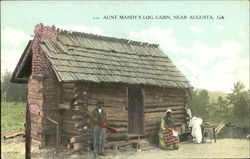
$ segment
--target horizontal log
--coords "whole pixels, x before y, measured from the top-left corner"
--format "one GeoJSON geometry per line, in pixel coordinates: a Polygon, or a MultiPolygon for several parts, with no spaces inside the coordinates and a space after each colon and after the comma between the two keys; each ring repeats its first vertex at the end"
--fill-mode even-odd
{"type": "Polygon", "coordinates": [[[119,120],[121,121],[117,120],[118,121],[114,120],[108,120],[109,125],[110,124],[117,125],[122,125],[126,126],[128,122],[129,121],[123,120],[119,120]]]}
{"type": "Polygon", "coordinates": [[[75,84],[73,83],[63,83],[62,86],[62,88],[67,89],[72,89],[72,91],[75,87],[75,84]]]}
{"type": "Polygon", "coordinates": [[[145,128],[145,132],[154,131],[156,132],[159,131],[159,127],[155,126],[151,126],[153,127],[149,127],[145,128]]]}
{"type": "MultiPolygon", "coordinates": [[[[166,109],[152,109],[150,110],[146,110],[145,113],[153,113],[162,112],[166,113],[166,109]]],[[[178,109],[176,110],[172,110],[172,115],[181,114],[183,114],[187,112],[183,109],[178,109]]]]}
{"type": "MultiPolygon", "coordinates": [[[[146,118],[161,117],[163,116],[167,113],[163,112],[153,112],[151,113],[145,113],[145,118],[148,119],[146,118]]],[[[186,116],[186,114],[184,113],[178,113],[174,114],[173,112],[172,116],[173,118],[177,118],[181,117],[185,118],[186,116]]]]}
{"type": "Polygon", "coordinates": [[[124,107],[112,107],[114,108],[107,107],[103,107],[104,111],[108,114],[124,114],[122,115],[128,114],[128,111],[124,109],[126,108],[124,107]]]}
{"type": "Polygon", "coordinates": [[[126,120],[128,117],[128,113],[124,112],[119,112],[121,113],[115,113],[117,114],[111,113],[107,113],[107,118],[113,120],[113,119],[117,119],[126,120]]]}
{"type": "Polygon", "coordinates": [[[151,118],[146,118],[145,121],[145,123],[149,123],[147,122],[153,123],[151,122],[157,123],[158,122],[159,123],[160,122],[162,117],[149,117],[151,118]]]}
{"type": "Polygon", "coordinates": [[[187,119],[185,118],[174,118],[172,119],[176,122],[183,123],[187,123],[187,119]]]}
{"type": "Polygon", "coordinates": [[[159,118],[165,115],[165,112],[158,112],[154,113],[145,113],[144,117],[145,119],[152,118],[159,118]]]}
{"type": "Polygon", "coordinates": [[[117,120],[115,119],[124,120],[128,120],[128,116],[126,115],[127,116],[123,115],[125,116],[120,116],[120,117],[117,115],[111,115],[107,114],[107,117],[108,121],[111,120],[117,120]]]}
{"type": "Polygon", "coordinates": [[[127,128],[127,123],[123,124],[118,124],[112,123],[108,123],[108,126],[116,128],[127,128]]]}
{"type": "Polygon", "coordinates": [[[82,134],[87,133],[87,131],[83,132],[78,130],[72,129],[68,129],[64,127],[63,128],[62,130],[64,131],[64,132],[76,135],[84,135],[82,134]]]}
{"type": "Polygon", "coordinates": [[[88,99],[90,103],[95,104],[96,104],[98,100],[102,99],[104,101],[104,105],[106,103],[113,103],[111,102],[119,104],[127,103],[127,97],[125,96],[121,97],[117,96],[114,94],[112,95],[108,95],[110,96],[104,95],[100,98],[101,97],[97,98],[95,98],[92,94],[91,97],[88,99]]]}
{"type": "Polygon", "coordinates": [[[107,137],[107,140],[122,139],[120,138],[125,139],[129,136],[127,136],[127,132],[119,133],[112,133],[108,132],[106,133],[107,137]]]}
{"type": "Polygon", "coordinates": [[[70,105],[68,104],[59,104],[59,108],[62,109],[70,109],[70,105]]]}
{"type": "Polygon", "coordinates": [[[146,94],[153,93],[154,94],[159,93],[163,93],[166,94],[164,93],[173,94],[181,94],[185,93],[185,90],[181,89],[171,88],[164,89],[160,88],[146,88],[145,90],[146,94]]]}
{"type": "Polygon", "coordinates": [[[146,92],[145,95],[145,97],[150,98],[158,98],[173,97],[184,97],[185,99],[186,95],[186,94],[182,92],[177,93],[179,92],[171,92],[173,93],[169,92],[146,92]]]}
{"type": "Polygon", "coordinates": [[[110,119],[107,121],[112,122],[122,122],[127,123],[128,122],[127,118],[126,120],[116,119],[111,119],[113,120],[110,119]]]}
{"type": "Polygon", "coordinates": [[[177,99],[177,98],[162,99],[162,100],[157,99],[153,100],[151,99],[145,98],[144,105],[167,105],[171,104],[184,103],[186,102],[186,99],[182,98],[177,99]]]}
{"type": "Polygon", "coordinates": [[[176,103],[162,104],[155,103],[154,105],[147,105],[149,104],[145,105],[145,110],[149,109],[160,108],[165,108],[166,110],[169,109],[180,109],[184,108],[184,105],[186,104],[182,103],[176,103]]]}
{"type": "MultiPolygon", "coordinates": [[[[147,118],[146,117],[145,122],[151,122],[155,121],[156,122],[160,122],[160,121],[163,116],[161,117],[153,117],[147,118]]],[[[186,122],[186,121],[185,117],[176,117],[172,119],[176,122],[182,122],[180,123],[185,122],[186,122]]]]}
{"type": "Polygon", "coordinates": [[[150,121],[145,121],[145,125],[149,124],[153,124],[160,125],[160,120],[152,120],[150,121]]]}
{"type": "Polygon", "coordinates": [[[112,87],[112,86],[108,88],[107,87],[105,88],[92,87],[89,89],[89,93],[90,92],[93,94],[99,94],[97,93],[104,94],[109,94],[107,95],[115,94],[119,94],[127,96],[126,95],[126,88],[124,87],[112,87]]]}
{"type": "Polygon", "coordinates": [[[123,100],[125,103],[124,98],[128,97],[125,95],[127,94],[122,94],[115,92],[109,93],[109,94],[105,92],[104,93],[98,92],[100,93],[94,93],[90,92],[90,99],[103,99],[105,102],[105,100],[108,101],[118,101],[122,102],[123,100]]]}
{"type": "MultiPolygon", "coordinates": [[[[128,104],[125,102],[120,102],[110,101],[112,100],[109,101],[104,99],[103,101],[104,103],[103,107],[124,107],[128,104]]],[[[97,100],[94,100],[88,99],[88,106],[94,107],[92,106],[96,107],[97,105],[97,100]]]]}

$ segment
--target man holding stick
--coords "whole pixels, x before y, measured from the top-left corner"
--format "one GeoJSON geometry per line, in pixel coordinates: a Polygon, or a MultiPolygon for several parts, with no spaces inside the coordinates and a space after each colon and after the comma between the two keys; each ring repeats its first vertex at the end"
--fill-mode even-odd
{"type": "MultiPolygon", "coordinates": [[[[98,123],[99,122],[94,121],[93,124],[93,128],[94,146],[94,155],[95,157],[99,155],[100,156],[106,156],[106,154],[104,154],[104,150],[105,134],[105,128],[98,123]]],[[[97,105],[97,107],[93,110],[91,114],[92,116],[100,121],[102,121],[105,126],[107,122],[107,119],[106,114],[102,107],[103,107],[104,103],[102,100],[98,100],[97,105]]]]}

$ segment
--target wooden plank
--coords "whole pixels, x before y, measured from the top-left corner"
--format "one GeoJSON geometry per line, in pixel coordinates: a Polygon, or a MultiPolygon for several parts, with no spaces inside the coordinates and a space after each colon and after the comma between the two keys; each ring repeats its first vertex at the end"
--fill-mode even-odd
{"type": "MultiPolygon", "coordinates": [[[[64,126],[62,130],[67,133],[69,133],[69,134],[74,134],[74,135],[83,135],[85,133],[74,129],[68,129],[64,127],[64,126]]],[[[85,132],[86,133],[86,132],[85,132]]]]}
{"type": "Polygon", "coordinates": [[[70,89],[74,90],[75,87],[75,83],[63,83],[62,87],[65,89],[70,89]]]}
{"type": "Polygon", "coordinates": [[[126,88],[124,87],[119,87],[109,86],[105,88],[100,88],[96,87],[96,84],[95,87],[93,87],[89,88],[89,91],[94,94],[100,93],[103,94],[115,94],[113,93],[119,94],[126,95],[126,88]]]}
{"type": "MultiPolygon", "coordinates": [[[[153,113],[162,112],[166,113],[166,109],[165,108],[163,109],[160,108],[156,109],[150,109],[145,111],[145,113],[153,113]]],[[[183,109],[176,109],[178,110],[174,109],[176,110],[172,109],[173,113],[172,111],[172,115],[181,114],[186,114],[186,111],[183,109]]]]}
{"type": "Polygon", "coordinates": [[[181,92],[180,93],[174,92],[175,93],[171,92],[173,93],[169,92],[165,93],[167,92],[163,93],[165,92],[156,92],[154,93],[150,92],[146,92],[145,95],[147,98],[158,98],[173,97],[181,97],[185,98],[186,96],[186,94],[181,92]]]}
{"type": "Polygon", "coordinates": [[[103,94],[99,93],[90,93],[91,99],[103,99],[104,101],[107,100],[107,101],[114,100],[123,101],[123,98],[126,98],[125,94],[119,94],[115,92],[110,92],[112,93],[108,94],[104,92],[103,94]]]}
{"type": "Polygon", "coordinates": [[[70,109],[70,105],[68,104],[59,104],[59,108],[62,109],[70,109]]]}
{"type": "Polygon", "coordinates": [[[186,102],[186,99],[184,98],[172,98],[174,97],[165,98],[157,99],[159,98],[155,99],[151,99],[146,97],[145,99],[145,103],[147,103],[149,105],[156,103],[166,104],[171,103],[177,103],[184,102],[182,103],[186,102]]]}
{"type": "Polygon", "coordinates": [[[125,138],[123,139],[127,138],[127,132],[113,133],[108,132],[106,133],[107,137],[108,140],[112,139],[116,139],[125,138]]]}
{"type": "Polygon", "coordinates": [[[165,104],[167,103],[163,104],[155,103],[151,105],[146,103],[145,108],[145,109],[158,108],[166,108],[166,110],[169,109],[179,109],[184,108],[184,105],[186,104],[182,103],[169,103],[165,104]]]}
{"type": "Polygon", "coordinates": [[[109,103],[113,102],[117,103],[121,103],[124,104],[122,103],[127,103],[127,97],[125,96],[120,97],[115,95],[115,94],[111,95],[108,95],[110,96],[104,95],[100,95],[103,97],[101,98],[97,98],[93,96],[95,95],[90,95],[92,96],[88,99],[90,103],[96,104],[96,102],[100,99],[101,99],[108,103],[109,101],[109,103]]]}
{"type": "Polygon", "coordinates": [[[162,93],[163,94],[185,94],[185,91],[183,89],[171,88],[164,89],[160,88],[150,88],[149,87],[145,88],[146,92],[145,90],[146,95],[162,93]]]}
{"type": "Polygon", "coordinates": [[[128,118],[128,114],[125,112],[121,112],[119,113],[115,113],[117,114],[111,113],[107,113],[107,118],[112,120],[117,119],[126,120],[128,118]]]}

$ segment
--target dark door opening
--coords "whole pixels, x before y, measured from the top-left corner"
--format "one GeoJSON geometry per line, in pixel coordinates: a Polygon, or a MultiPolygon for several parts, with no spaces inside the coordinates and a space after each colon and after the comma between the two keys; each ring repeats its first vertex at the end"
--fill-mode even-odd
{"type": "Polygon", "coordinates": [[[130,86],[132,87],[128,87],[128,133],[131,134],[144,134],[144,109],[143,94],[141,88],[137,86],[130,86]]]}

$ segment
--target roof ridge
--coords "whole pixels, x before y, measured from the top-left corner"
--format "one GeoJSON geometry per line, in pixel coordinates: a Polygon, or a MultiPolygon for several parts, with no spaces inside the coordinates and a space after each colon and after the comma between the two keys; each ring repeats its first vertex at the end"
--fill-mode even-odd
{"type": "Polygon", "coordinates": [[[159,44],[155,44],[146,42],[137,41],[128,39],[112,37],[108,36],[101,35],[89,33],[76,31],[61,29],[63,28],[58,28],[54,26],[51,27],[56,29],[54,30],[56,31],[58,35],[67,35],[84,36],[89,38],[93,38],[102,40],[106,40],[110,41],[119,42],[127,44],[143,46],[152,47],[158,48],[159,44]]]}

